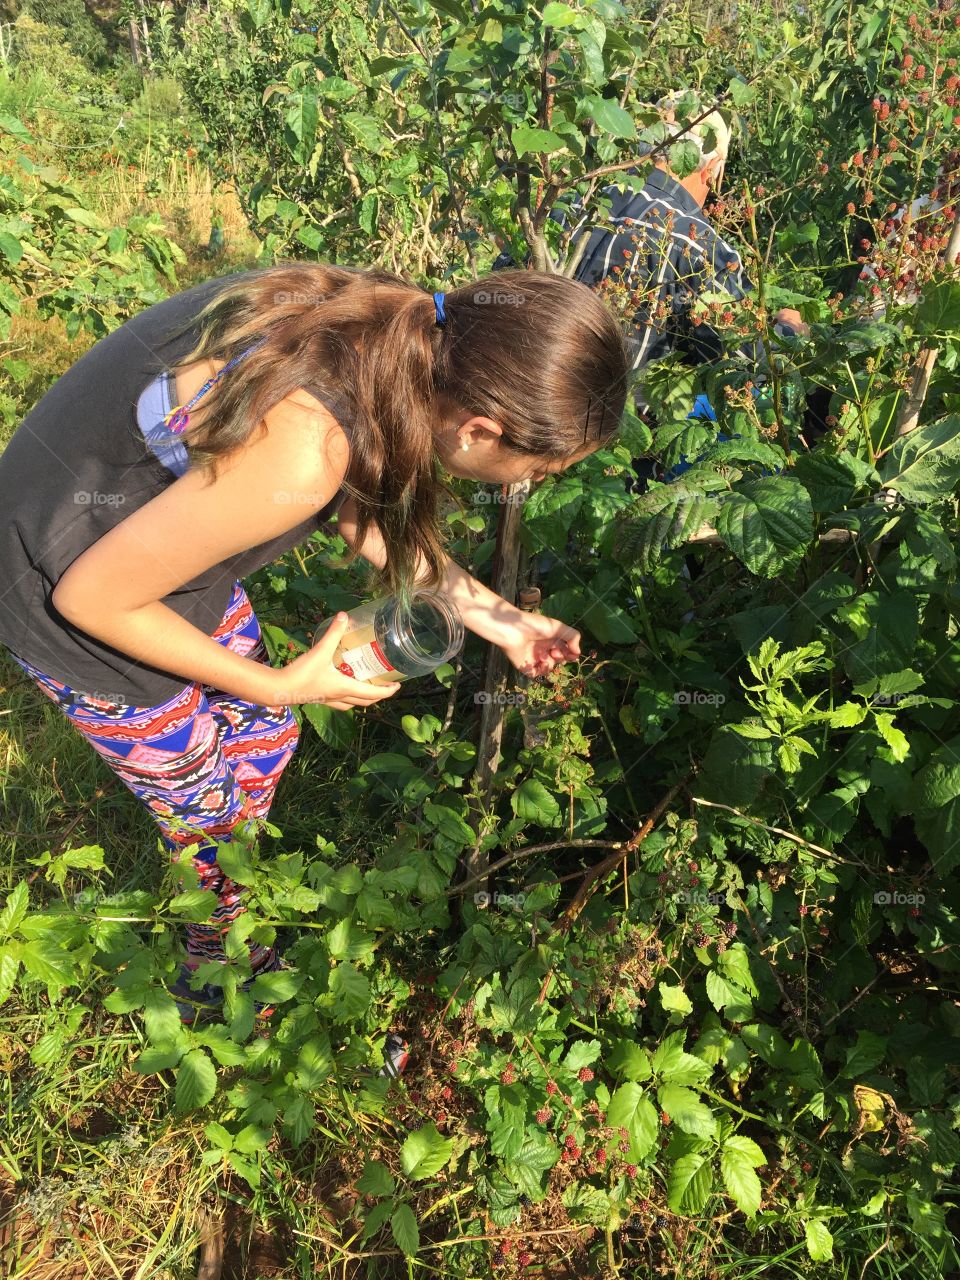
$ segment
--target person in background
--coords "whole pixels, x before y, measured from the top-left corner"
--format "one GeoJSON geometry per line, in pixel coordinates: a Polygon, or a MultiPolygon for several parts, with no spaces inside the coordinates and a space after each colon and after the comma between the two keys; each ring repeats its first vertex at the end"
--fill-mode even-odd
{"type": "MultiPolygon", "coordinates": [[[[679,351],[690,365],[711,362],[723,356],[722,338],[707,324],[695,322],[690,315],[696,300],[706,292],[723,292],[736,302],[754,289],[739,252],[719,235],[703,211],[709,193],[721,187],[730,144],[730,131],[720,112],[713,111],[687,129],[676,121],[676,106],[690,92],[681,90],[662,99],[656,105],[671,136],[680,135],[698,148],[697,167],[682,179],[670,169],[666,153],[657,154],[641,188],[615,181],[601,192],[610,202],[609,213],[592,213],[577,196],[571,208],[572,225],[566,252],[574,252],[584,236],[589,237],[575,272],[575,279],[594,288],[610,277],[643,299],[634,319],[628,343],[637,409],[645,410],[639,373],[648,365],[679,351]]],[[[775,324],[781,334],[806,330],[799,312],[785,307],[776,314],[775,324]]],[[[746,343],[739,349],[745,359],[762,371],[763,352],[759,343],[746,343]]],[[[643,489],[653,469],[648,461],[633,460],[640,482],[629,487],[643,489]]],[[[716,418],[705,397],[700,396],[690,415],[716,418]]],[[[514,265],[500,238],[501,253],[492,266],[498,270],[514,265]]],[[[550,214],[566,228],[568,216],[556,209],[550,214]]],[[[639,177],[638,167],[626,171],[627,176],[639,177]]]]}

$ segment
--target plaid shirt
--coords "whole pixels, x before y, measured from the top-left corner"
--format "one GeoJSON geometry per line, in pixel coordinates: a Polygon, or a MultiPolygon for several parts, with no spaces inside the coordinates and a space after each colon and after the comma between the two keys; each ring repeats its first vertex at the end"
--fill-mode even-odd
{"type": "MultiPolygon", "coordinates": [[[[620,267],[615,277],[624,287],[647,295],[636,314],[633,332],[629,339],[634,372],[678,349],[686,350],[699,364],[717,359],[724,353],[719,335],[707,325],[694,325],[689,318],[690,307],[701,292],[722,290],[733,300],[742,298],[754,287],[743,269],[740,254],[717,234],[693,196],[677,181],[660,169],[651,168],[640,191],[613,185],[603,190],[610,199],[610,212],[594,219],[583,212],[582,197],[577,197],[569,210],[574,222],[568,247],[571,251],[585,234],[590,238],[576,271],[576,279],[593,287],[620,267]],[[652,312],[665,302],[667,315],[654,318],[652,312]]],[[[751,343],[741,349],[753,363],[759,363],[763,353],[751,343]]],[[[494,270],[516,265],[509,253],[502,253],[493,265],[494,270]]],[[[567,214],[554,209],[550,214],[566,228],[567,214]]]]}

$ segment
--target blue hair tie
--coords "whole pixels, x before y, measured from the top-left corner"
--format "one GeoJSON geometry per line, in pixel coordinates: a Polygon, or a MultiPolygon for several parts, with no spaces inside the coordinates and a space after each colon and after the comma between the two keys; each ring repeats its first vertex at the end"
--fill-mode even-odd
{"type": "Polygon", "coordinates": [[[433,293],[436,311],[436,324],[442,328],[446,319],[444,301],[445,294],[441,291],[433,293]]]}

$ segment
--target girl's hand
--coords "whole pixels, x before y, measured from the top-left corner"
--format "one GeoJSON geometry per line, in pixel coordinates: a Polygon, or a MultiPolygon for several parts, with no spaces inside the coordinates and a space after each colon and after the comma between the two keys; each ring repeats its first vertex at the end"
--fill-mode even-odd
{"type": "Polygon", "coordinates": [[[547,674],[561,663],[575,659],[580,656],[580,633],[572,627],[558,620],[541,615],[524,613],[521,620],[511,627],[512,639],[499,645],[515,668],[524,674],[533,677],[547,674]]]}
{"type": "Polygon", "coordinates": [[[277,671],[278,704],[322,703],[338,710],[349,710],[356,706],[365,707],[393,695],[400,687],[400,681],[386,685],[378,685],[347,677],[333,666],[333,658],[338,645],[350,622],[348,616],[336,617],[316,645],[284,668],[277,671]]]}

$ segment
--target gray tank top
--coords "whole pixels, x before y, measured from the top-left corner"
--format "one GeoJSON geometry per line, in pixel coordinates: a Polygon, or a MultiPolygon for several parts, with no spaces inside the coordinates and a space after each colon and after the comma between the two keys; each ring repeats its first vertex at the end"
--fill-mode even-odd
{"type": "MultiPolygon", "coordinates": [[[[170,409],[170,381],[163,375],[193,347],[198,332],[193,328],[171,340],[168,334],[190,320],[220,289],[238,282],[246,272],[207,281],[150,307],[98,342],[55,382],[18,426],[0,459],[0,639],[15,655],[74,689],[108,691],[132,705],[151,706],[170,698],[188,683],[183,678],[137,660],[76,628],[58,613],[51,601],[52,590],[71,563],[99,538],[174,482],[188,463],[181,439],[164,426],[163,417],[170,409]]],[[[347,495],[342,488],[327,505],[281,536],[230,557],[163,598],[163,603],[209,635],[219,626],[237,580],[270,563],[312,534],[337,511],[347,495]]],[[[353,424],[348,405],[317,387],[305,387],[333,412],[350,439],[353,424]]]]}

